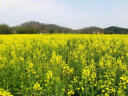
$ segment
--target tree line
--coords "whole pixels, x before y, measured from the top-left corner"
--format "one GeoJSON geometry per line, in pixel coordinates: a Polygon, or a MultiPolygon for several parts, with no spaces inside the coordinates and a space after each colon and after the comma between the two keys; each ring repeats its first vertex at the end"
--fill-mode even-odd
{"type": "Polygon", "coordinates": [[[51,34],[56,33],[60,33],[69,34],[67,33],[74,34],[128,34],[128,29],[119,27],[113,26],[106,28],[102,29],[104,28],[94,27],[96,26],[81,28],[83,29],[74,30],[70,28],[63,27],[53,24],[46,24],[33,21],[28,21],[30,22],[26,22],[18,26],[10,27],[8,25],[4,24],[0,24],[0,34],[36,34],[49,33],[51,34]]]}

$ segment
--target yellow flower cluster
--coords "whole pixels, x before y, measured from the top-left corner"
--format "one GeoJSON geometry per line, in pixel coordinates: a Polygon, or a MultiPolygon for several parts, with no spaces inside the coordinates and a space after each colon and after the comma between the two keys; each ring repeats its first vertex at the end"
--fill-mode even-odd
{"type": "Polygon", "coordinates": [[[37,82],[35,83],[33,88],[36,90],[38,90],[38,91],[42,89],[39,83],[37,82]]]}
{"type": "Polygon", "coordinates": [[[5,90],[0,88],[0,96],[14,96],[9,92],[5,91],[5,90]]]}
{"type": "Polygon", "coordinates": [[[75,34],[40,34],[26,35],[28,34],[20,35],[0,35],[0,88],[1,86],[0,92],[0,96],[13,96],[9,92],[5,91],[3,89],[10,90],[11,93],[15,96],[74,96],[128,96],[128,35],[109,35],[99,34],[95,35],[75,34]]]}
{"type": "Polygon", "coordinates": [[[46,74],[48,81],[51,77],[52,79],[52,71],[50,69],[46,74]]]}

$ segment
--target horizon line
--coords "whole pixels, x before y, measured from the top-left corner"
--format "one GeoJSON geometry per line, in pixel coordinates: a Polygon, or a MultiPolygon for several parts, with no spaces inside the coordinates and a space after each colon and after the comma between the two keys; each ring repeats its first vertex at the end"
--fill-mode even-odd
{"type": "Polygon", "coordinates": [[[20,26],[25,23],[33,22],[37,22],[35,23],[39,22],[40,24],[44,24],[51,25],[49,24],[55,25],[61,27],[68,28],[74,30],[78,30],[91,27],[95,27],[99,28],[104,29],[111,27],[117,27],[121,28],[128,29],[128,27],[126,28],[127,27],[122,27],[114,25],[111,25],[107,27],[102,27],[96,26],[90,25],[92,26],[87,26],[79,28],[73,28],[61,25],[53,23],[45,23],[47,22],[43,23],[39,21],[24,21],[23,23],[15,25],[10,25],[6,23],[0,23],[0,25],[3,24],[8,25],[10,27],[15,27],[20,26]]]}

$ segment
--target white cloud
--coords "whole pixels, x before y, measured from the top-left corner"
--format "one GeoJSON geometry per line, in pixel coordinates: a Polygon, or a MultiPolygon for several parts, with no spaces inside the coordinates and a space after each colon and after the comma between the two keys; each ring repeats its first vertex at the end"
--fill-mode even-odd
{"type": "Polygon", "coordinates": [[[70,15],[72,11],[71,12],[70,6],[67,5],[56,1],[57,0],[0,0],[0,23],[4,23],[8,24],[12,26],[22,23],[26,21],[37,21],[49,23],[53,23],[57,24],[57,22],[63,22],[65,18],[63,17],[70,15]]]}
{"type": "Polygon", "coordinates": [[[82,5],[78,4],[76,5],[72,3],[67,2],[67,0],[64,1],[60,0],[0,0],[0,23],[4,23],[8,24],[12,26],[23,23],[23,22],[28,21],[36,21],[48,23],[52,23],[57,24],[63,26],[75,28],[79,28],[87,26],[96,25],[94,26],[104,27],[112,25],[127,26],[128,13],[127,8],[128,10],[128,5],[122,3],[122,5],[120,4],[122,6],[112,4],[108,5],[108,3],[105,4],[100,6],[92,5],[84,6],[84,4],[82,5]]]}
{"type": "Polygon", "coordinates": [[[43,13],[49,13],[51,14],[55,13],[60,12],[62,13],[67,11],[66,7],[61,4],[59,4],[56,2],[54,1],[56,0],[0,0],[0,11],[16,10],[18,11],[25,12],[23,13],[27,12],[31,13],[31,12],[35,13],[33,12],[40,13],[38,12],[43,13]]]}

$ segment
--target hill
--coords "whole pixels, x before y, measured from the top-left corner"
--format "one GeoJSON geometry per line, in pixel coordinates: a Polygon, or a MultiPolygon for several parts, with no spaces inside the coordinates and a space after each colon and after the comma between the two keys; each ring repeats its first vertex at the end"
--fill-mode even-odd
{"type": "Polygon", "coordinates": [[[77,30],[77,33],[88,34],[103,34],[104,32],[105,31],[101,28],[94,26],[90,27],[87,27],[77,30]]]}
{"type": "Polygon", "coordinates": [[[112,27],[105,28],[104,31],[105,34],[128,34],[128,29],[114,26],[110,26],[112,27]]]}
{"type": "Polygon", "coordinates": [[[47,24],[34,21],[28,21],[30,22],[26,22],[20,25],[12,27],[7,26],[9,25],[4,24],[0,24],[0,34],[36,34],[49,33],[53,34],[51,33],[62,33],[66,34],[70,33],[73,34],[71,33],[78,34],[128,34],[128,30],[127,28],[123,28],[115,26],[113,26],[106,28],[101,28],[94,26],[82,28],[83,29],[73,30],[73,29],[60,26],[59,26],[55,24],[47,24]]]}
{"type": "Polygon", "coordinates": [[[13,27],[13,31],[20,34],[26,33],[30,34],[28,33],[34,33],[32,34],[37,33],[71,33],[74,31],[72,29],[63,27],[53,24],[46,24],[33,21],[28,21],[30,22],[26,22],[18,26],[13,27]]]}

